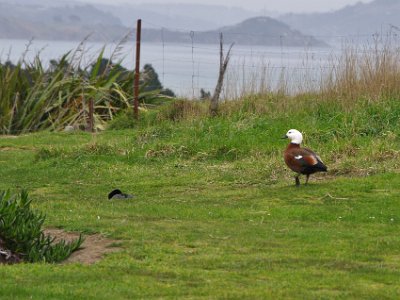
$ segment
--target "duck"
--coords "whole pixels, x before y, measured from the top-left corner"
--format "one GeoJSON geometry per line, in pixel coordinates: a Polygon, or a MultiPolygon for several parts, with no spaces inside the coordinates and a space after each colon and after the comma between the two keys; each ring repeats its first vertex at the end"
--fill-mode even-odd
{"type": "Polygon", "coordinates": [[[109,200],[114,199],[130,199],[134,197],[134,196],[129,194],[123,193],[122,192],[122,191],[118,189],[115,189],[108,194],[108,198],[109,200]]]}
{"type": "Polygon", "coordinates": [[[296,173],[295,180],[296,186],[300,186],[300,175],[306,175],[306,180],[305,184],[307,185],[309,180],[310,175],[317,172],[327,172],[327,166],[323,162],[319,156],[313,151],[307,148],[303,148],[300,146],[303,140],[303,136],[301,132],[295,129],[290,129],[283,138],[286,138],[290,140],[290,142],[284,152],[284,160],[286,164],[290,169],[296,173]]]}

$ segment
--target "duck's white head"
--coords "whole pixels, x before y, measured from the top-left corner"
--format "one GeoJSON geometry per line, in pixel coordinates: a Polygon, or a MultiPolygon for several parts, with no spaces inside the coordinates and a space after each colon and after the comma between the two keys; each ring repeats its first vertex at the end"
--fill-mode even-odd
{"type": "Polygon", "coordinates": [[[286,133],[285,137],[291,140],[291,143],[297,144],[301,144],[303,139],[302,133],[295,129],[291,129],[286,133]]]}

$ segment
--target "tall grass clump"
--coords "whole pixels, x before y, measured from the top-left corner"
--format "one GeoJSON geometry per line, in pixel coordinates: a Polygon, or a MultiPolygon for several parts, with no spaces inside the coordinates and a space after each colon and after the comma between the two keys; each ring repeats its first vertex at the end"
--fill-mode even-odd
{"type": "Polygon", "coordinates": [[[247,59],[239,59],[237,63],[229,68],[224,89],[224,98],[231,100],[240,100],[255,96],[264,97],[273,93],[282,102],[292,101],[290,99],[306,96],[313,99],[313,103],[322,102],[332,100],[343,103],[349,109],[349,104],[361,99],[373,101],[396,97],[400,96],[400,88],[398,84],[400,77],[400,50],[398,36],[392,32],[381,35],[375,34],[372,40],[368,40],[363,44],[356,44],[351,42],[343,43],[340,50],[332,49],[330,54],[324,54],[324,58],[314,59],[312,49],[310,53],[306,50],[302,56],[302,63],[295,65],[291,65],[283,59],[277,66],[278,57],[270,56],[275,62],[275,66],[266,56],[247,59]]]}
{"type": "Polygon", "coordinates": [[[346,105],[360,99],[365,99],[369,102],[396,98],[400,96],[400,88],[399,84],[400,76],[400,50],[398,46],[398,38],[394,35],[390,33],[384,36],[375,35],[373,42],[363,46],[355,45],[348,45],[344,50],[342,55],[338,58],[336,63],[332,68],[330,76],[324,81],[321,90],[323,97],[328,98],[334,98],[339,101],[343,101],[346,105]]]}

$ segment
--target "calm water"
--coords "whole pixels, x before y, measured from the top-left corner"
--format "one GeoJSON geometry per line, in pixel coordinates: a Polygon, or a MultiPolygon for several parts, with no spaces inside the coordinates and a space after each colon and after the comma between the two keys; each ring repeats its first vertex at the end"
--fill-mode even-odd
{"type": "MultiPolygon", "coordinates": [[[[290,88],[295,90],[299,83],[307,82],[311,88],[317,86],[325,69],[329,69],[331,58],[339,53],[338,49],[326,48],[290,48],[251,46],[233,46],[224,92],[228,96],[259,88],[267,83],[267,88],[276,88],[283,75],[290,88]]],[[[141,53],[141,66],[147,63],[152,64],[164,86],[171,89],[180,96],[193,97],[198,97],[201,88],[207,91],[213,91],[217,81],[219,65],[219,45],[189,44],[158,44],[143,43],[141,53]]],[[[16,63],[24,54],[26,60],[31,61],[38,53],[45,64],[52,59],[57,59],[69,51],[76,51],[80,42],[48,41],[35,40],[28,46],[28,41],[20,40],[0,40],[0,58],[2,62],[9,60],[16,63]]],[[[89,65],[99,53],[105,44],[88,42],[83,45],[83,51],[77,53],[77,57],[82,57],[82,65],[89,65]]],[[[129,69],[133,69],[135,57],[134,44],[125,44],[118,53],[117,58],[123,59],[123,65],[129,69]]],[[[108,44],[105,51],[105,57],[109,58],[115,49],[116,45],[108,44]]]]}

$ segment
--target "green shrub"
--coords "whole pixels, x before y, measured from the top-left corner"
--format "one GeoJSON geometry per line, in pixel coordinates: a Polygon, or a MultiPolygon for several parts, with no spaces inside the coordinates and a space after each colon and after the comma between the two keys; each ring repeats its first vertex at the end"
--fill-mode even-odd
{"type": "Polygon", "coordinates": [[[159,124],[160,120],[158,118],[158,109],[144,109],[139,111],[139,118],[137,121],[134,117],[133,109],[125,109],[119,113],[115,116],[114,116],[112,120],[108,122],[107,127],[108,130],[118,130],[140,128],[150,126],[155,124],[159,124]]]}
{"type": "Polygon", "coordinates": [[[0,191],[0,238],[7,249],[21,256],[22,260],[29,262],[45,262],[52,263],[62,261],[69,257],[71,253],[79,249],[84,240],[81,234],[78,239],[70,243],[63,240],[54,244],[54,238],[44,234],[42,227],[46,217],[40,213],[36,213],[32,210],[30,205],[32,200],[29,199],[26,191],[13,195],[8,191],[0,191]]]}
{"type": "Polygon", "coordinates": [[[61,157],[66,154],[65,151],[59,148],[50,147],[48,148],[40,148],[35,154],[35,161],[46,160],[48,159],[61,157]]]}
{"type": "Polygon", "coordinates": [[[133,114],[133,110],[128,109],[121,112],[117,115],[109,122],[108,121],[107,129],[112,130],[131,129],[137,127],[138,123],[134,118],[133,114]]]}
{"type": "Polygon", "coordinates": [[[208,111],[207,106],[204,101],[197,101],[178,99],[179,100],[172,101],[161,107],[158,114],[158,118],[161,120],[165,120],[178,121],[190,118],[193,118],[202,116],[206,116],[208,111]]]}

